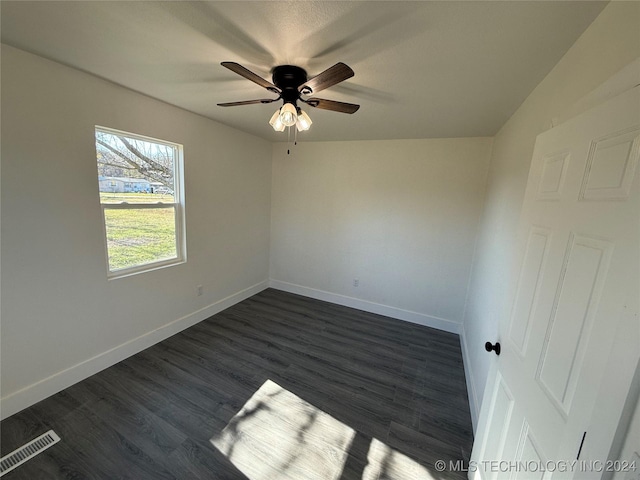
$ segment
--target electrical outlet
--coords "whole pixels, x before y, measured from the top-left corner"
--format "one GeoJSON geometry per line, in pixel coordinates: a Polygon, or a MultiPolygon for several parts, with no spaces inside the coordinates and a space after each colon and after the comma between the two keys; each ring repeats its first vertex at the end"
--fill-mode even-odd
{"type": "Polygon", "coordinates": [[[359,279],[355,278],[353,281],[353,285],[354,287],[358,287],[359,285],[359,279]]]}
{"type": "Polygon", "coordinates": [[[197,296],[202,296],[203,294],[203,287],[202,285],[198,285],[197,288],[197,296]]]}

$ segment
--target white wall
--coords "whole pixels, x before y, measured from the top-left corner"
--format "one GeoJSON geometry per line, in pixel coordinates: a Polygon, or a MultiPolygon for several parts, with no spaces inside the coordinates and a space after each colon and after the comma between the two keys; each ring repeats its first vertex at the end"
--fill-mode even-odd
{"type": "Polygon", "coordinates": [[[640,2],[611,2],[541,83],[536,88],[495,137],[486,194],[466,309],[463,336],[463,350],[470,386],[470,401],[475,426],[490,366],[497,357],[484,351],[484,343],[488,340],[495,341],[499,338],[498,320],[508,311],[510,301],[505,297],[512,267],[512,251],[532,153],[537,135],[550,128],[553,119],[565,117],[568,111],[576,113],[574,104],[624,67],[640,56],[640,2]]]}
{"type": "Polygon", "coordinates": [[[271,270],[272,286],[457,332],[462,321],[464,305],[492,142],[489,138],[449,139],[333,142],[300,142],[287,156],[285,144],[275,144],[273,151],[271,270]],[[360,283],[357,288],[352,285],[356,277],[360,283]]]}
{"type": "Polygon", "coordinates": [[[168,336],[265,287],[268,277],[271,171],[271,147],[270,143],[75,70],[4,45],[2,49],[2,142],[2,337],[1,341],[2,417],[6,416],[168,336]],[[94,125],[105,126],[184,144],[186,197],[187,263],[143,274],[108,281],[95,158],[94,125]],[[204,295],[196,297],[197,284],[204,286],[204,295]]]}

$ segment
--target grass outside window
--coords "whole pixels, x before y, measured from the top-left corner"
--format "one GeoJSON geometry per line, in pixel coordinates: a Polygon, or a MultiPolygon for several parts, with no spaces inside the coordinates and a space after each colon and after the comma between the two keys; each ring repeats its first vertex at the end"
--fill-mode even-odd
{"type": "Polygon", "coordinates": [[[177,254],[175,238],[175,215],[173,207],[153,209],[104,209],[105,223],[109,261],[109,269],[113,271],[176,258],[177,254]]]}

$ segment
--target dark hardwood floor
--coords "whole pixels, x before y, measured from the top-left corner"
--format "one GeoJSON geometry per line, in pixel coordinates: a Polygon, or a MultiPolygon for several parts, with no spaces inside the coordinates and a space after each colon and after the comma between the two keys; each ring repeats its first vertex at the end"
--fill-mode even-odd
{"type": "Polygon", "coordinates": [[[197,479],[386,480],[467,478],[463,472],[437,471],[435,461],[468,461],[472,442],[472,430],[458,336],[381,316],[269,289],[204,321],[3,421],[0,425],[2,456],[52,428],[63,440],[5,476],[6,480],[27,479],[197,479]]]}

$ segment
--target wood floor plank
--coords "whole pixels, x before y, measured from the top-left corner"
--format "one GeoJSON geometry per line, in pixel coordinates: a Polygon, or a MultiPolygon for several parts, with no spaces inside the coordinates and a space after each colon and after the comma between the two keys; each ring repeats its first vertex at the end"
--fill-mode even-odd
{"type": "Polygon", "coordinates": [[[435,463],[439,460],[445,461],[448,466],[450,461],[461,459],[461,454],[459,445],[448,443],[445,439],[434,436],[425,435],[402,425],[392,422],[390,426],[389,433],[386,443],[388,447],[415,461],[421,465],[428,471],[439,478],[464,479],[465,476],[463,472],[448,471],[440,472],[435,469],[435,463]]]}
{"type": "Polygon", "coordinates": [[[1,455],[4,456],[49,430],[45,423],[29,409],[27,409],[15,414],[7,419],[3,420],[0,426],[0,445],[1,455]]]}
{"type": "Polygon", "coordinates": [[[251,480],[233,465],[223,454],[218,451],[209,442],[198,442],[188,439],[168,458],[170,462],[175,464],[179,468],[185,468],[189,473],[181,477],[182,478],[205,480],[251,480]]]}
{"type": "Polygon", "coordinates": [[[157,463],[163,464],[165,459],[187,438],[185,434],[169,424],[139,404],[135,409],[124,404],[116,398],[102,400],[92,406],[92,411],[105,422],[128,438],[135,439],[136,444],[157,463]]]}
{"type": "Polygon", "coordinates": [[[193,438],[199,441],[208,441],[214,432],[219,431],[225,426],[228,419],[220,418],[219,411],[225,402],[217,402],[212,405],[197,405],[174,393],[174,392],[138,381],[132,376],[130,369],[122,370],[107,369],[102,375],[104,380],[112,385],[113,389],[120,392],[126,391],[130,397],[166,422],[185,434],[189,438],[193,438]]]}
{"type": "MultiPolygon", "coordinates": [[[[88,406],[83,406],[56,421],[52,426],[62,439],[60,443],[65,442],[81,459],[83,464],[89,466],[90,473],[100,478],[153,479],[165,479],[170,480],[176,477],[151,459],[137,444],[100,418],[88,406]]],[[[57,444],[49,448],[56,450],[57,444]]]]}
{"type": "Polygon", "coordinates": [[[468,460],[473,439],[459,339],[457,335],[329,303],[268,289],[3,421],[0,425],[1,448],[3,455],[52,428],[61,435],[62,441],[5,477],[9,480],[44,478],[81,479],[190,479],[259,480],[266,471],[270,480],[297,478],[303,474],[313,478],[330,466],[322,464],[324,454],[337,474],[336,480],[408,480],[422,472],[439,479],[462,478],[458,472],[434,472],[435,459],[468,460]],[[297,407],[287,413],[286,403],[262,393],[265,385],[277,385],[287,399],[296,398],[312,414],[299,426],[293,419],[302,414],[297,407]],[[320,418],[333,419],[353,434],[351,440],[335,449],[330,432],[323,437],[320,418]],[[275,441],[292,443],[284,450],[295,452],[295,461],[278,473],[278,461],[270,456],[275,441]],[[233,426],[239,421],[251,422],[243,441],[233,426]],[[262,405],[260,415],[251,420],[251,405],[262,405]],[[224,437],[226,446],[214,445],[224,437]],[[252,462],[264,462],[264,470],[252,462]],[[339,457],[344,465],[334,464],[339,457]],[[253,472],[250,478],[242,469],[253,472]]]}

